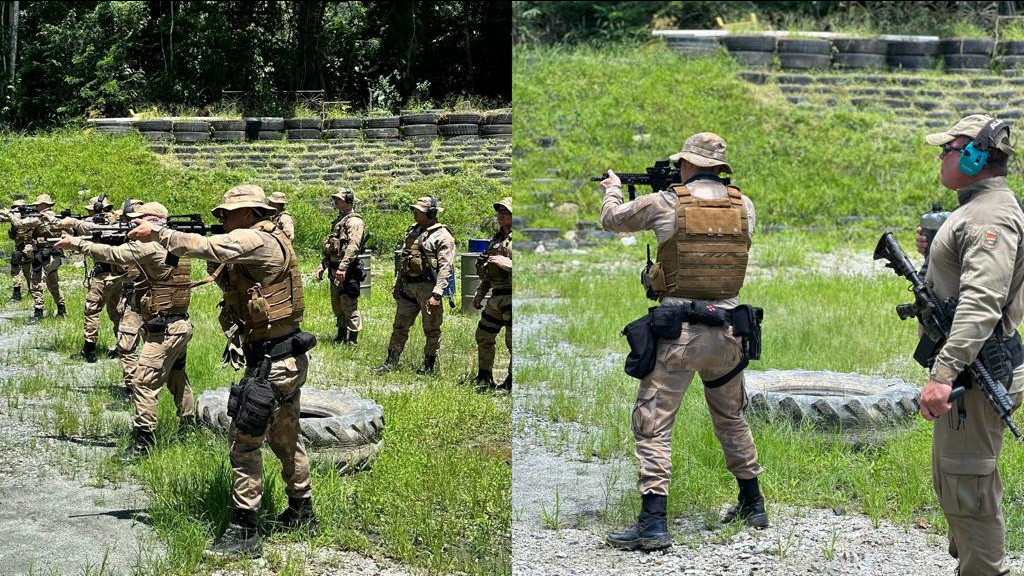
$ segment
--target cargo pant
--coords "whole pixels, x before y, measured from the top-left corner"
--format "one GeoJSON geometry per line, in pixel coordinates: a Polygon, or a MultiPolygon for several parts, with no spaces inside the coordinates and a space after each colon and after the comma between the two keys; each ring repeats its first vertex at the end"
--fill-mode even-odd
{"type": "Polygon", "coordinates": [[[481,317],[475,335],[478,348],[478,370],[492,371],[496,353],[496,341],[498,332],[505,326],[505,343],[510,355],[510,364],[509,369],[511,372],[512,331],[512,294],[491,294],[481,312],[481,317]]]}
{"type": "Polygon", "coordinates": [[[15,266],[12,260],[10,271],[12,278],[12,289],[20,291],[22,287],[22,279],[24,279],[25,285],[31,285],[31,264],[28,262],[23,262],[15,266]]]}
{"type": "Polygon", "coordinates": [[[105,306],[108,315],[114,326],[114,331],[116,335],[121,315],[119,308],[119,302],[121,295],[123,282],[122,278],[107,280],[94,277],[89,279],[88,291],[85,298],[83,319],[84,323],[84,341],[93,343],[97,342],[100,319],[100,315],[105,306]]]}
{"type": "Polygon", "coordinates": [[[39,309],[44,308],[44,282],[52,297],[55,305],[62,306],[66,303],[60,290],[59,282],[58,269],[61,265],[61,261],[60,257],[52,257],[44,262],[43,266],[39,268],[31,267],[30,291],[33,301],[34,308],[39,309]]]}
{"type": "Polygon", "coordinates": [[[422,326],[425,338],[424,356],[437,356],[440,350],[441,328],[443,322],[444,304],[428,310],[427,304],[432,295],[434,284],[429,282],[404,283],[404,288],[397,301],[397,309],[388,350],[397,357],[401,355],[407,341],[410,329],[419,313],[423,312],[422,326]]]}
{"type": "MultiPolygon", "coordinates": [[[[959,560],[959,575],[964,576],[983,576],[1004,575],[1009,573],[1005,560],[1005,527],[1001,505],[1003,489],[997,463],[1002,444],[1005,426],[978,386],[967,390],[964,396],[967,418],[960,422],[955,402],[952,410],[934,421],[932,452],[932,474],[933,486],[949,526],[949,554],[959,560]],[[955,429],[959,420],[960,430],[955,429]]],[[[1012,395],[1015,407],[1021,404],[1022,393],[1012,395]]],[[[1024,372],[1018,367],[1013,379],[1024,378],[1024,372]]]]}
{"type": "MultiPolygon", "coordinates": [[[[671,450],[672,427],[683,396],[697,371],[703,380],[713,380],[726,374],[738,364],[742,356],[741,345],[728,328],[684,323],[679,339],[659,339],[655,369],[641,380],[632,417],[632,426],[636,443],[635,453],[640,463],[638,487],[641,494],[667,495],[672,471],[671,450]]],[[[739,373],[721,387],[703,389],[714,431],[723,449],[726,467],[738,479],[750,479],[762,474],[750,428],[743,415],[746,404],[743,373],[739,373]]]]}
{"type": "Polygon", "coordinates": [[[347,295],[343,292],[342,286],[331,280],[330,285],[330,295],[332,310],[336,318],[336,324],[339,329],[344,328],[351,332],[357,332],[361,331],[362,325],[362,321],[358,306],[358,298],[354,298],[347,295]]]}
{"type": "Polygon", "coordinates": [[[120,313],[120,320],[117,326],[117,337],[116,346],[122,367],[124,382],[129,391],[132,387],[132,381],[139,356],[138,343],[142,320],[141,316],[128,305],[126,297],[122,294],[117,306],[120,313]]]}
{"type": "Polygon", "coordinates": [[[133,425],[136,430],[153,431],[157,423],[157,405],[159,392],[166,385],[172,394],[179,418],[194,416],[193,393],[185,371],[187,345],[192,336],[192,324],[187,318],[168,323],[165,333],[152,333],[143,326],[141,333],[142,345],[132,378],[132,394],[135,407],[135,416],[133,425]]]}
{"type": "MultiPolygon", "coordinates": [[[[308,368],[308,356],[304,354],[295,357],[282,359],[272,363],[268,375],[268,381],[278,398],[268,427],[263,436],[251,436],[238,430],[232,420],[229,429],[229,443],[233,490],[232,495],[234,507],[247,510],[258,510],[261,505],[263,489],[261,446],[265,440],[282,464],[282,477],[288,497],[298,499],[311,498],[312,492],[308,457],[299,433],[301,387],[306,380],[308,368]]],[[[257,367],[246,367],[246,376],[254,375],[257,367]]]]}

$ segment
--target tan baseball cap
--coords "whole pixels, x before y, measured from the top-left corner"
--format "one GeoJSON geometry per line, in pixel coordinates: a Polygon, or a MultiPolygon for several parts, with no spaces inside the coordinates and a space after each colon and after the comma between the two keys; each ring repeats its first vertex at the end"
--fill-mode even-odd
{"type": "Polygon", "coordinates": [[[493,204],[493,207],[496,211],[502,208],[512,214],[512,197],[506,197],[493,204]]]}
{"type": "Polygon", "coordinates": [[[350,194],[354,202],[354,192],[351,188],[343,187],[337,190],[331,197],[339,200],[346,201],[346,195],[350,194]]]}
{"type": "Polygon", "coordinates": [[[224,212],[242,208],[258,208],[270,211],[275,210],[268,205],[266,196],[264,191],[260,186],[251,184],[246,184],[233,187],[225,193],[221,204],[210,211],[215,217],[220,218],[224,212]]]}
{"type": "Polygon", "coordinates": [[[41,194],[34,200],[33,204],[37,206],[42,204],[46,204],[52,206],[55,204],[51,198],[48,194],[41,194]]]}
{"type": "MultiPolygon", "coordinates": [[[[1001,122],[987,114],[973,114],[960,119],[953,127],[946,131],[926,135],[925,140],[929,145],[941,146],[950,142],[961,136],[975,138],[987,124],[1001,122]]],[[[1009,140],[1009,128],[1000,131],[1001,135],[996,136],[996,147],[1008,156],[1015,153],[1009,140]]]]}
{"type": "Polygon", "coordinates": [[[127,214],[128,218],[140,218],[146,216],[154,216],[165,219],[168,217],[169,213],[165,206],[158,202],[147,202],[137,206],[133,206],[134,211],[127,214]]]}
{"type": "Polygon", "coordinates": [[[722,171],[732,173],[732,169],[726,159],[726,145],[723,139],[716,134],[709,132],[703,132],[691,136],[684,142],[684,146],[680,152],[669,157],[673,163],[683,158],[695,166],[704,167],[713,167],[720,166],[722,171]]]}
{"type": "Polygon", "coordinates": [[[284,205],[287,203],[286,197],[284,193],[278,192],[274,192],[276,193],[271,194],[268,199],[268,203],[284,205]]]}
{"type": "Polygon", "coordinates": [[[439,214],[443,212],[443,208],[440,207],[439,202],[435,197],[425,196],[417,199],[414,203],[409,205],[410,209],[425,213],[432,208],[436,208],[436,213],[439,214]]]}

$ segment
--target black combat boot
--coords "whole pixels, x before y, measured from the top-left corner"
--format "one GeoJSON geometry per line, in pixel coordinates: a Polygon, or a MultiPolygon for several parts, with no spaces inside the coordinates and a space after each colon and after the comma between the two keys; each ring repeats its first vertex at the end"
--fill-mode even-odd
{"type": "Polygon", "coordinates": [[[478,369],[478,373],[474,379],[474,383],[478,390],[490,388],[494,388],[495,384],[492,371],[488,370],[478,369]]]}
{"type": "Polygon", "coordinates": [[[436,364],[437,356],[430,356],[424,355],[424,364],[422,368],[417,370],[417,374],[422,375],[434,375],[436,372],[436,364]]]}
{"type": "Polygon", "coordinates": [[[334,343],[339,344],[344,344],[347,340],[347,332],[348,334],[347,328],[343,327],[337,327],[337,334],[333,341],[334,343]]]}
{"type": "Polygon", "coordinates": [[[110,359],[115,359],[120,357],[120,352],[116,346],[111,348],[106,351],[106,356],[110,359]]]}
{"type": "Polygon", "coordinates": [[[43,320],[44,314],[44,308],[35,308],[33,315],[29,320],[30,323],[37,323],[43,320]]]}
{"type": "Polygon", "coordinates": [[[388,350],[387,358],[384,363],[374,370],[378,373],[383,373],[390,372],[398,368],[398,364],[400,356],[399,352],[388,350]]]}
{"type": "Polygon", "coordinates": [[[127,463],[137,458],[147,456],[155,443],[154,433],[151,431],[140,430],[136,429],[134,433],[134,439],[124,453],[122,459],[127,463]]]}
{"type": "Polygon", "coordinates": [[[289,497],[289,501],[288,508],[276,518],[275,525],[281,529],[290,530],[300,528],[304,528],[314,533],[318,526],[318,521],[311,498],[305,498],[301,499],[289,497]]]}
{"type": "Polygon", "coordinates": [[[95,342],[85,341],[81,350],[76,356],[76,357],[84,359],[88,363],[93,363],[97,362],[97,353],[96,355],[97,348],[95,342]]]}
{"type": "Polygon", "coordinates": [[[612,547],[629,550],[654,550],[666,548],[672,546],[672,537],[667,529],[667,496],[654,494],[642,494],[642,508],[636,524],[618,532],[609,533],[606,538],[606,542],[612,547]]]}
{"type": "Polygon", "coordinates": [[[501,384],[497,386],[497,390],[507,392],[511,392],[512,388],[512,374],[511,370],[510,370],[501,384]]]}
{"type": "Polygon", "coordinates": [[[65,317],[66,315],[66,308],[64,304],[57,304],[57,309],[56,316],[61,317],[65,317]]]}
{"type": "Polygon", "coordinates": [[[758,478],[748,479],[737,479],[739,486],[739,492],[738,503],[729,508],[722,520],[723,523],[730,523],[738,519],[742,520],[749,526],[757,528],[768,528],[769,520],[765,510],[764,499],[760,492],[758,478]]]}
{"type": "Polygon", "coordinates": [[[194,432],[198,429],[197,421],[195,416],[188,416],[179,418],[179,424],[177,434],[178,441],[184,441],[188,435],[194,432]]]}
{"type": "Polygon", "coordinates": [[[22,301],[22,296],[21,287],[19,286],[13,288],[11,300],[14,301],[22,301]]]}
{"type": "Polygon", "coordinates": [[[257,528],[257,511],[234,508],[231,522],[218,540],[204,551],[204,556],[233,559],[242,557],[257,558],[261,556],[262,550],[259,534],[257,528]]]}
{"type": "Polygon", "coordinates": [[[345,343],[347,345],[353,346],[357,344],[359,332],[355,331],[348,331],[348,337],[345,343]]]}

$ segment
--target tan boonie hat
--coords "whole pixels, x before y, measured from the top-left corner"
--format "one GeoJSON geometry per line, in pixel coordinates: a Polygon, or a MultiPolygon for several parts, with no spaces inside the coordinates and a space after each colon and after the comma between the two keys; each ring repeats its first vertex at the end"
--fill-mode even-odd
{"type": "Polygon", "coordinates": [[[137,206],[133,206],[134,210],[126,215],[130,218],[140,218],[146,216],[154,216],[165,219],[168,217],[169,213],[165,206],[158,202],[147,202],[137,206]]]}
{"type": "MultiPolygon", "coordinates": [[[[85,206],[85,210],[94,210],[95,204],[99,201],[99,196],[95,196],[90,198],[85,206]]],[[[111,207],[113,205],[105,196],[102,205],[103,208],[111,207]]]]}
{"type": "Polygon", "coordinates": [[[52,206],[55,204],[51,198],[48,194],[42,194],[37,197],[33,203],[35,205],[46,204],[52,206]]]}
{"type": "Polygon", "coordinates": [[[440,206],[438,200],[434,197],[427,196],[418,198],[413,204],[409,205],[410,209],[425,213],[427,213],[431,208],[436,209],[436,213],[439,214],[444,211],[440,206]]]}
{"type": "Polygon", "coordinates": [[[512,197],[506,197],[495,203],[494,202],[493,207],[496,211],[502,208],[512,214],[512,197]]]}
{"type": "Polygon", "coordinates": [[[711,167],[720,166],[722,171],[732,173],[732,169],[726,159],[726,145],[723,139],[716,134],[709,132],[704,132],[690,136],[684,143],[683,149],[678,153],[669,157],[673,163],[683,158],[695,166],[704,167],[711,167]]]}
{"type": "Polygon", "coordinates": [[[19,207],[27,205],[23,199],[17,199],[12,202],[12,207],[19,207]]]}
{"type": "Polygon", "coordinates": [[[283,193],[279,192],[274,192],[268,199],[268,203],[279,204],[283,205],[287,203],[286,197],[283,193]]]}
{"type": "MultiPolygon", "coordinates": [[[[991,116],[984,114],[975,114],[964,117],[953,126],[948,131],[925,135],[925,140],[929,145],[940,146],[951,142],[962,135],[973,139],[978,136],[981,131],[987,124],[1000,121],[991,116]]],[[[1008,156],[1015,153],[1009,141],[1008,128],[1003,135],[996,137],[996,147],[1008,156]]],[[[1000,129],[1000,133],[1005,132],[1000,129]]]]}
{"type": "Polygon", "coordinates": [[[354,202],[354,192],[351,188],[341,187],[330,197],[344,201],[348,201],[346,196],[350,195],[354,202]]]}
{"type": "Polygon", "coordinates": [[[223,195],[223,199],[221,204],[214,208],[211,212],[215,217],[220,218],[224,212],[242,208],[257,208],[269,211],[275,210],[267,204],[267,199],[265,193],[259,185],[246,184],[234,187],[230,189],[223,195]]]}

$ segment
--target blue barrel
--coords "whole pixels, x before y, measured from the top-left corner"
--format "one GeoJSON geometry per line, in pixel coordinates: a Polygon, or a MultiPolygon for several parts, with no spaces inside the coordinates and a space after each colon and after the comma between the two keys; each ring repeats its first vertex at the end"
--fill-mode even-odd
{"type": "Polygon", "coordinates": [[[480,253],[486,251],[490,243],[489,239],[469,239],[469,252],[474,253],[480,253]]]}

